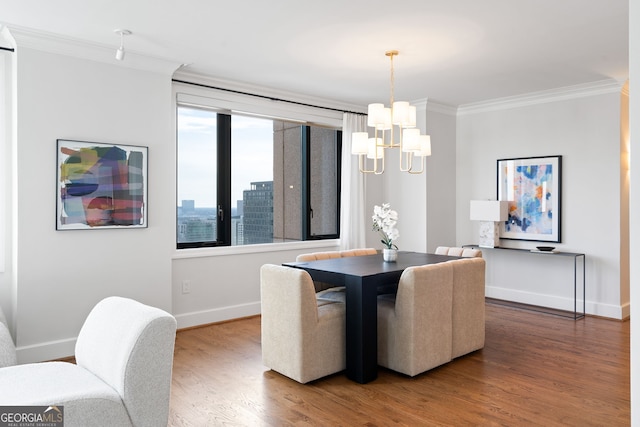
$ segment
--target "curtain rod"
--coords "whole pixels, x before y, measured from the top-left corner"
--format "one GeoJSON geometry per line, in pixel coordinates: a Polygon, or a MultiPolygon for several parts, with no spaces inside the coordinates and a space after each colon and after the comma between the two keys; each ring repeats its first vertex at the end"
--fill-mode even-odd
{"type": "Polygon", "coordinates": [[[273,101],[283,102],[303,106],[310,107],[332,111],[355,114],[360,115],[366,115],[366,113],[352,111],[329,107],[320,106],[312,104],[289,100],[274,97],[252,93],[231,89],[219,87],[176,79],[172,79],[173,82],[180,83],[212,89],[224,91],[238,94],[256,97],[273,101]]]}
{"type": "Polygon", "coordinates": [[[4,50],[12,52],[16,51],[15,50],[14,48],[11,48],[0,46],[0,50],[4,50]]]}

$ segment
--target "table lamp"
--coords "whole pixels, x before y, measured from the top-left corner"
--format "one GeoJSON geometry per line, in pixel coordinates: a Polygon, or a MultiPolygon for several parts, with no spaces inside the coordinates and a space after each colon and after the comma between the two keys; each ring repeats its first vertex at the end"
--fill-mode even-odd
{"type": "Polygon", "coordinates": [[[470,219],[474,221],[480,221],[479,240],[479,247],[493,248],[499,246],[499,223],[508,219],[508,201],[502,201],[482,200],[476,201],[472,200],[470,203],[470,219]]]}

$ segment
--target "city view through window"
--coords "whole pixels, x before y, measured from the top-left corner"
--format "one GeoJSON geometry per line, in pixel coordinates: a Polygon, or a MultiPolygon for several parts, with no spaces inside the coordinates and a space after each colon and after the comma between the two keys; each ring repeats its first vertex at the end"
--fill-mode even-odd
{"type": "Polygon", "coordinates": [[[338,234],[339,171],[341,136],[338,130],[272,119],[218,113],[208,109],[189,106],[178,106],[178,157],[177,240],[179,248],[209,246],[241,245],[327,238],[336,238],[338,234]]]}
{"type": "MultiPolygon", "coordinates": [[[[179,162],[178,179],[178,242],[207,241],[217,241],[216,227],[218,210],[217,195],[217,113],[202,109],[181,107],[178,111],[179,162]]],[[[244,233],[244,211],[245,199],[248,199],[249,209],[256,213],[255,204],[261,205],[261,222],[267,222],[272,215],[273,184],[273,120],[233,115],[232,120],[232,165],[231,193],[232,197],[231,219],[232,223],[232,245],[240,245],[250,243],[262,243],[272,241],[272,229],[262,233],[261,239],[244,233]]]]}

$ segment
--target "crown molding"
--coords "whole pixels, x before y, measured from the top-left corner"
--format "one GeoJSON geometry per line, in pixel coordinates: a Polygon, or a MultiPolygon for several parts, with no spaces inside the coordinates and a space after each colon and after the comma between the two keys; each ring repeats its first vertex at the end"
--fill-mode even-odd
{"type": "Polygon", "coordinates": [[[470,114],[517,108],[528,106],[575,99],[603,94],[622,93],[624,82],[616,79],[607,79],[604,80],[537,92],[517,96],[501,98],[481,102],[462,105],[458,107],[457,112],[458,116],[470,114]]]}
{"type": "Polygon", "coordinates": [[[450,105],[431,100],[428,98],[423,98],[421,99],[411,100],[410,103],[412,105],[423,108],[430,112],[434,112],[454,116],[455,118],[457,111],[457,107],[450,105]]]}
{"type": "Polygon", "coordinates": [[[439,113],[456,117],[458,111],[457,107],[446,104],[435,102],[430,100],[427,105],[427,110],[433,112],[439,113]]]}
{"type": "Polygon", "coordinates": [[[90,60],[117,66],[170,75],[180,66],[181,62],[153,57],[126,50],[126,60],[119,61],[115,59],[115,48],[108,46],[53,34],[20,27],[8,26],[9,31],[15,41],[17,53],[22,48],[27,48],[55,54],[90,60]]]}

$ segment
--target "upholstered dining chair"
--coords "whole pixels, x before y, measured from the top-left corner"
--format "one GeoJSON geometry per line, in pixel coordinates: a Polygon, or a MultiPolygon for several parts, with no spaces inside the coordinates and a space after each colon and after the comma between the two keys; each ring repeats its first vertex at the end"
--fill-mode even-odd
{"type": "Polygon", "coordinates": [[[301,383],[306,383],[325,376],[342,371],[346,368],[346,336],[345,303],[317,298],[311,276],[305,270],[269,264],[265,264],[260,269],[261,285],[261,316],[262,356],[264,365],[269,368],[301,383]]]}
{"type": "Polygon", "coordinates": [[[411,377],[448,362],[452,359],[452,312],[453,262],[440,263],[406,268],[401,276],[396,294],[387,294],[378,296],[378,364],[411,377]]]}
{"type": "Polygon", "coordinates": [[[463,259],[446,262],[453,267],[452,332],[452,359],[461,356],[484,347],[485,343],[485,275],[486,263],[483,258],[474,257],[467,259],[463,259]]]}
{"type": "Polygon", "coordinates": [[[64,423],[66,427],[115,426],[166,426],[168,421],[172,365],[176,328],[176,321],[174,317],[160,309],[148,306],[127,298],[109,297],[99,302],[91,311],[83,324],[76,343],[75,352],[76,364],[61,362],[49,362],[18,365],[0,369],[0,402],[5,405],[64,406],[64,423]]]}
{"type": "Polygon", "coordinates": [[[450,247],[440,246],[436,248],[435,254],[464,257],[482,257],[482,251],[479,249],[468,248],[456,247],[450,247]]]}
{"type": "MultiPolygon", "coordinates": [[[[301,254],[296,257],[297,262],[313,261],[336,258],[358,256],[374,255],[378,253],[375,248],[358,248],[354,249],[337,251],[330,251],[301,254]]],[[[345,302],[344,287],[335,287],[334,285],[318,281],[314,281],[314,287],[317,293],[323,292],[322,297],[328,299],[334,299],[345,302]]]]}

